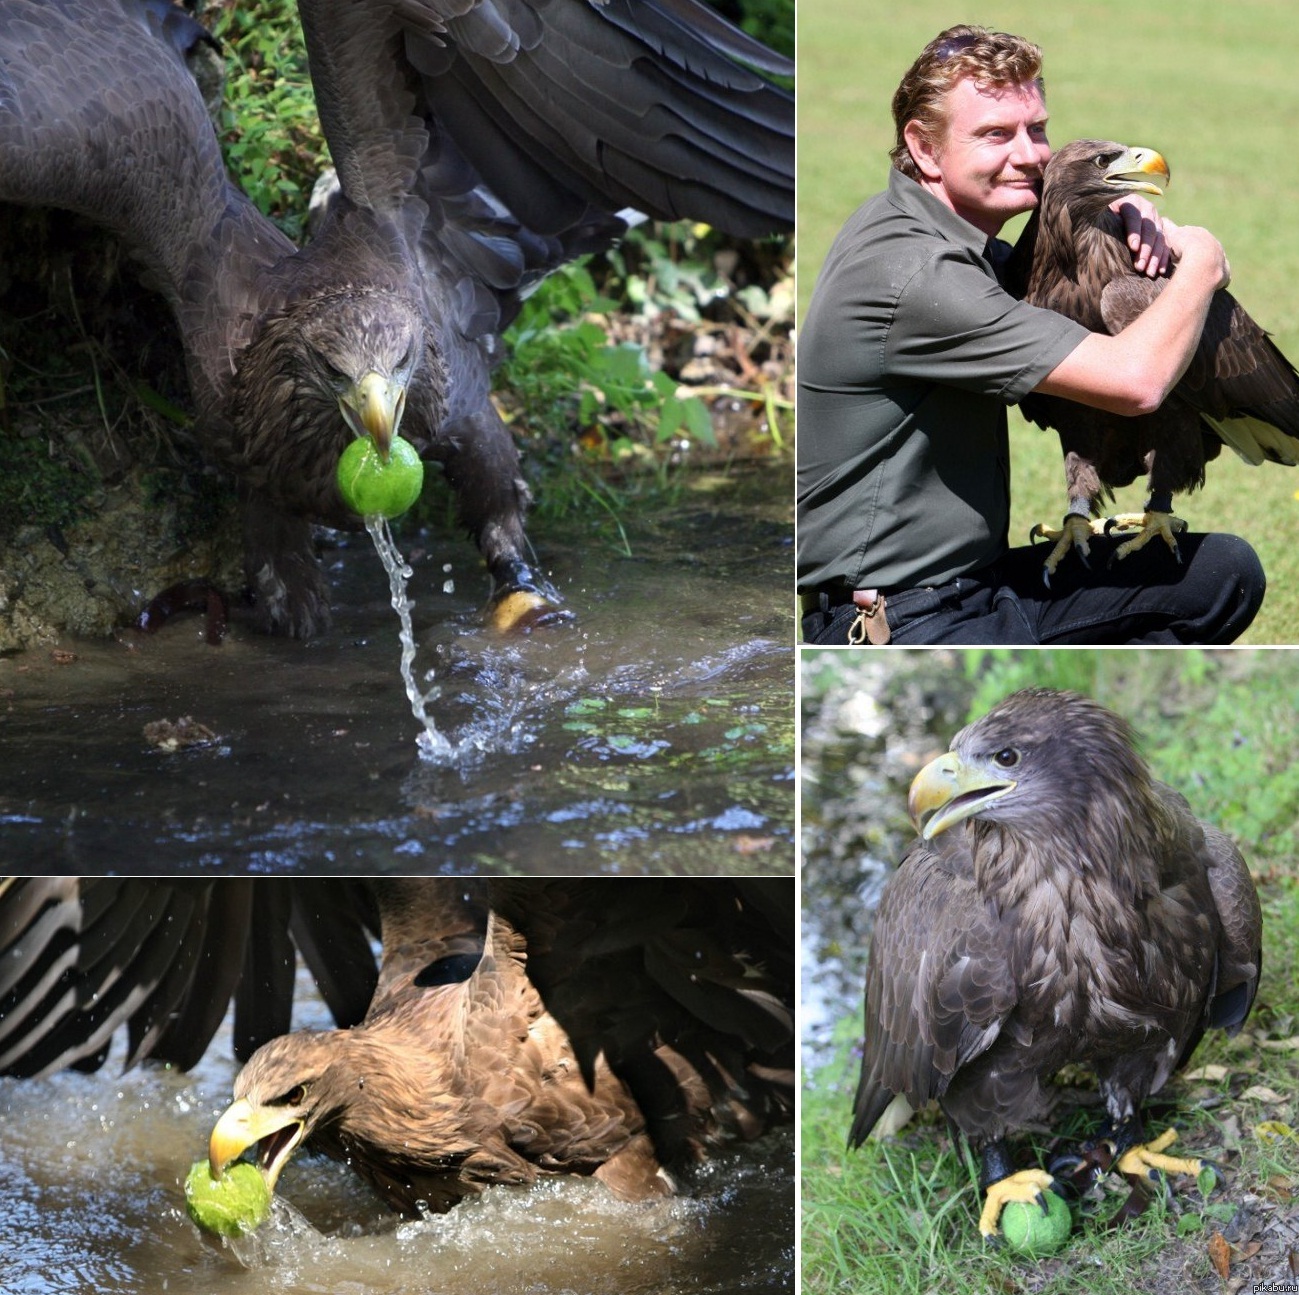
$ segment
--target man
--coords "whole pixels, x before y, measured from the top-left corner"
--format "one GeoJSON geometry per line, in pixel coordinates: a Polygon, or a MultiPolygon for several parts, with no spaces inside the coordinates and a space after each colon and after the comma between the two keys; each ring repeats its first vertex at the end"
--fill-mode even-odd
{"type": "Polygon", "coordinates": [[[822,268],[799,338],[799,577],[805,641],[815,643],[1227,643],[1247,628],[1263,599],[1264,573],[1251,547],[1231,535],[1182,536],[1179,565],[1161,545],[1109,564],[1114,540],[1094,541],[1090,566],[1071,559],[1045,586],[1041,549],[1008,547],[1009,473],[1006,406],[1037,390],[1129,416],[1157,409],[1190,363],[1213,293],[1231,278],[1223,249],[1208,231],[1159,220],[1146,200],[1119,203],[1138,270],[1157,275],[1172,255],[1179,268],[1152,307],[1118,336],[1094,334],[1069,319],[1016,300],[999,287],[995,267],[1010,249],[994,238],[1009,218],[1036,206],[1042,172],[1049,158],[1040,49],[1019,37],[960,25],[932,40],[907,73],[892,101],[897,137],[889,189],[864,204],[842,229],[822,268]]]}

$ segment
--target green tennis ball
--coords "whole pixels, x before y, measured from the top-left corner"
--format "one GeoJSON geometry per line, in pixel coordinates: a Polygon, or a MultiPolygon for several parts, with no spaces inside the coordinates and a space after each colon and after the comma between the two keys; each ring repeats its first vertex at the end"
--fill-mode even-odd
{"type": "Polygon", "coordinates": [[[338,487],[347,506],[362,516],[381,515],[386,518],[395,518],[409,509],[420,495],[423,481],[424,467],[418,453],[410,443],[399,437],[392,438],[388,463],[384,463],[370,437],[359,437],[350,442],[339,459],[336,474],[338,487]]]}
{"type": "Polygon", "coordinates": [[[1043,1193],[1047,1206],[1046,1214],[1037,1202],[1010,1202],[1003,1209],[1000,1216],[1000,1229],[1009,1249],[1035,1257],[1050,1255],[1062,1248],[1068,1239],[1072,1226],[1072,1216],[1068,1205],[1058,1193],[1048,1189],[1043,1193]]]}
{"type": "Polygon", "coordinates": [[[212,1179],[209,1162],[205,1159],[192,1165],[185,1183],[186,1206],[191,1219],[203,1230],[220,1236],[235,1237],[252,1232],[264,1222],[270,1213],[271,1192],[260,1170],[248,1161],[240,1161],[228,1167],[220,1180],[212,1179]]]}

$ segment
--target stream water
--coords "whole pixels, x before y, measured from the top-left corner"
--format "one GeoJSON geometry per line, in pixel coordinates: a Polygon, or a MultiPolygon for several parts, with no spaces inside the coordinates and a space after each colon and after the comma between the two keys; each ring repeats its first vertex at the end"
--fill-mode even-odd
{"type": "Polygon", "coordinates": [[[199,618],[181,616],[151,636],[124,630],[114,642],[77,642],[0,659],[0,861],[9,871],[423,871],[789,873],[793,867],[794,765],[792,559],[789,471],[769,468],[693,479],[677,505],[627,523],[630,557],[586,521],[533,527],[540,565],[576,614],[573,622],[507,641],[481,625],[487,583],[473,552],[458,535],[403,531],[397,536],[410,567],[420,689],[440,688],[428,710],[455,752],[451,760],[425,759],[398,667],[401,651],[385,573],[365,532],[328,551],[335,623],[327,635],[308,645],[262,637],[235,618],[223,646],[207,646],[199,618]],[[168,752],[149,742],[144,726],[184,717],[206,726],[215,740],[168,752]]]}
{"type": "MultiPolygon", "coordinates": [[[[0,1290],[9,1295],[520,1295],[769,1295],[794,1289],[794,1135],[789,1127],[720,1157],[701,1169],[689,1195],[637,1205],[620,1202],[595,1180],[557,1177],[530,1189],[494,1188],[440,1216],[402,1223],[343,1165],[319,1157],[297,1156],[280,1178],[273,1217],[255,1236],[232,1243],[205,1241],[185,1214],[182,1183],[191,1162],[205,1155],[208,1133],[229,1100],[234,1073],[228,1024],[190,1074],[146,1067],[120,1075],[121,1046],[97,1074],[66,1073],[42,1080],[0,1079],[0,1290]]],[[[328,1015],[309,989],[295,1008],[295,1026],[326,1027],[328,1015]]]]}

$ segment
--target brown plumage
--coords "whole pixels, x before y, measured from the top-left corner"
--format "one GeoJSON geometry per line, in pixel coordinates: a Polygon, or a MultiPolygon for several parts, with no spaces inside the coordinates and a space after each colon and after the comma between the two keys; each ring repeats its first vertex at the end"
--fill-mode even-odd
{"type": "Polygon", "coordinates": [[[211,1134],[210,1159],[218,1168],[249,1151],[273,1183],[296,1148],[303,1144],[351,1164],[395,1210],[441,1210],[490,1183],[529,1183],[546,1173],[593,1174],[629,1200],[673,1191],[677,1172],[732,1137],[751,1138],[792,1113],[792,952],[795,894],[790,881],[598,880],[84,880],[50,878],[8,883],[0,895],[0,1074],[31,1074],[102,1064],[115,1029],[129,1026],[128,1065],[147,1057],[189,1066],[202,1054],[234,995],[237,1049],[250,1059],[235,1081],[235,1100],[211,1134]],[[287,1034],[295,946],[315,975],[343,1030],[287,1034]],[[381,931],[384,953],[376,975],[367,940],[369,930],[381,931]]]}
{"type": "Polygon", "coordinates": [[[549,603],[527,566],[523,519],[528,499],[513,438],[489,401],[490,370],[523,293],[545,273],[575,255],[607,246],[626,226],[616,212],[629,207],[659,218],[698,218],[743,237],[759,237],[792,225],[792,98],[749,68],[789,72],[789,64],[722,21],[700,0],[618,0],[597,4],[542,0],[300,0],[318,110],[340,183],[318,234],[300,251],[228,180],[205,106],[184,59],[207,34],[167,0],[8,0],[0,9],[0,201],[74,210],[112,229],[141,257],[180,325],[197,419],[194,433],[213,463],[235,474],[244,497],[246,570],[263,627],[307,638],[328,623],[328,591],[312,550],[311,524],[357,524],[336,491],[336,461],[353,436],[371,435],[382,452],[397,430],[445,469],[463,521],[484,555],[498,599],[543,614],[549,603]]]}
{"type": "Polygon", "coordinates": [[[1251,1008],[1260,969],[1261,917],[1256,891],[1240,853],[1223,833],[1196,820],[1182,796],[1154,779],[1120,717],[1077,694],[1032,690],[1016,693],[954,738],[949,753],[928,765],[913,782],[910,807],[921,836],[884,889],[867,971],[864,1055],[850,1139],[863,1142],[896,1096],[916,1109],[936,1098],[953,1125],[982,1153],[985,1189],[1011,1175],[1006,1136],[1048,1113],[1046,1082],[1065,1064],[1085,1065],[1097,1073],[1117,1152],[1141,1143],[1141,1105],[1187,1060],[1207,1026],[1237,1030],[1251,1008]]]}
{"type": "MultiPolygon", "coordinates": [[[[1151,513],[1171,513],[1173,494],[1194,490],[1205,481],[1205,466],[1227,444],[1249,463],[1299,463],[1299,374],[1229,291],[1216,292],[1199,344],[1188,369],[1158,412],[1127,418],[1055,397],[1033,394],[1020,404],[1026,418],[1058,431],[1064,453],[1069,514],[1085,517],[1098,514],[1113,490],[1147,473],[1151,513]]],[[[1118,216],[1107,208],[1123,192],[1159,193],[1169,174],[1163,159],[1151,151],[1100,140],[1079,140],[1054,153],[1046,169],[1041,200],[1009,261],[1007,287],[1033,304],[1065,314],[1095,332],[1117,334],[1150,305],[1166,283],[1135,271],[1118,216]]]]}

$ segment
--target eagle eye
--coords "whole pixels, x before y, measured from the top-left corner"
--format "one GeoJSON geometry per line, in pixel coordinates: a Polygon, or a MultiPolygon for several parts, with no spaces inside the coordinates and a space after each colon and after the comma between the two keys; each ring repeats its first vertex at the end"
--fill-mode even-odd
{"type": "Polygon", "coordinates": [[[1020,753],[1012,748],[1005,748],[993,754],[993,762],[1000,767],[1006,769],[1014,768],[1020,761],[1020,753]]]}
{"type": "Polygon", "coordinates": [[[305,1085],[299,1084],[294,1086],[290,1091],[283,1096],[278,1104],[282,1104],[290,1106],[298,1106],[305,1100],[307,1092],[305,1085]]]}
{"type": "Polygon", "coordinates": [[[349,384],[352,380],[346,372],[322,353],[317,352],[318,356],[326,372],[328,379],[334,384],[349,384]]]}

